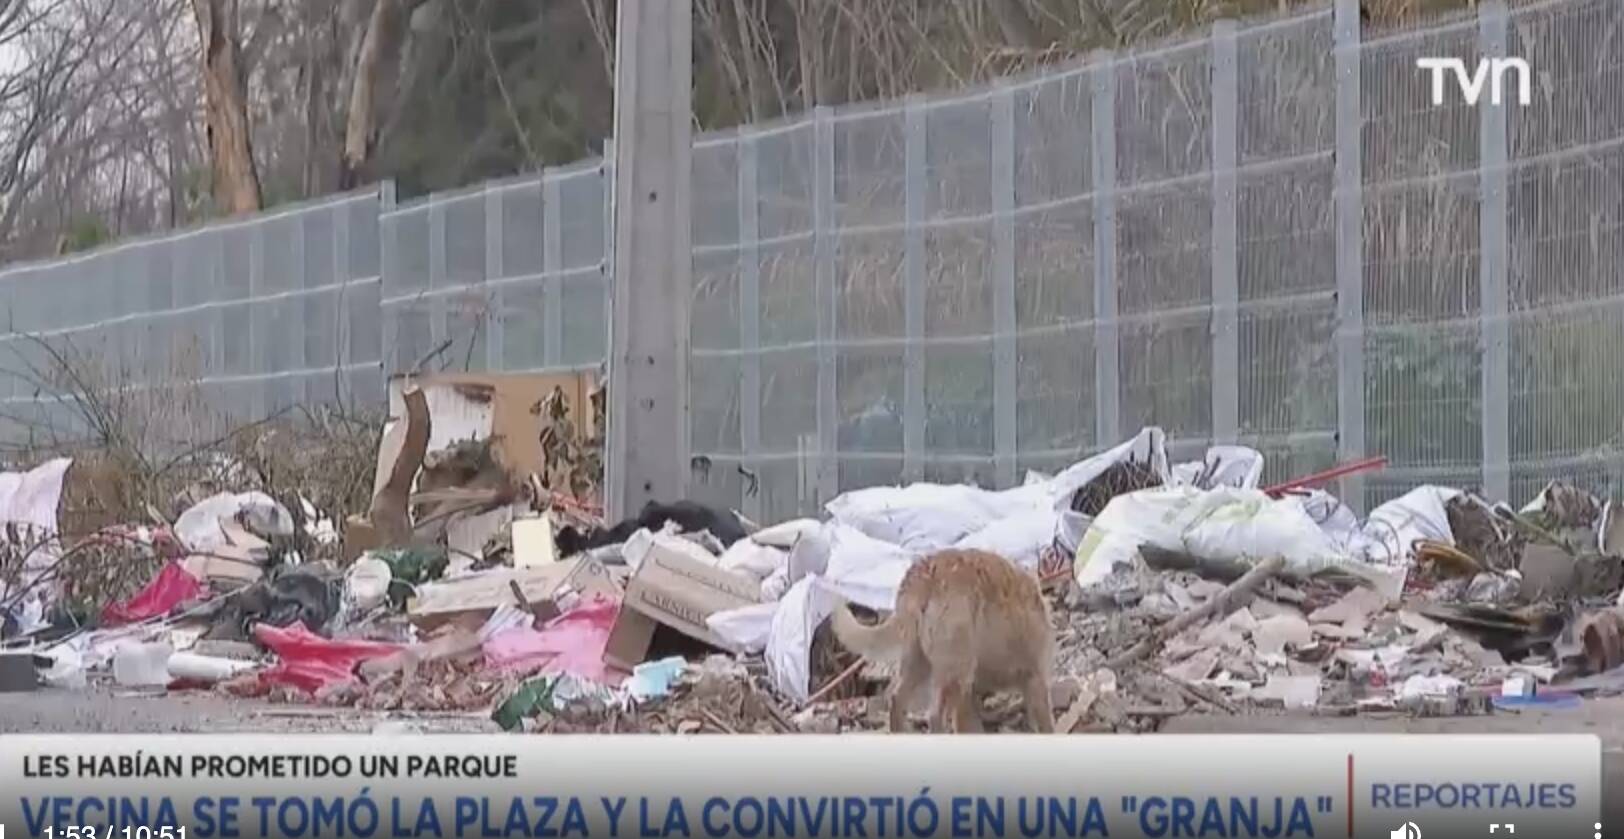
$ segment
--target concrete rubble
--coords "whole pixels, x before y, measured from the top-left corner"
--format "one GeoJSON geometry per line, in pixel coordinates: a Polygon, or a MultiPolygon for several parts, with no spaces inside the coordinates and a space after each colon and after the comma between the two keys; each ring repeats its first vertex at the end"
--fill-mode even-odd
{"type": "MultiPolygon", "coordinates": [[[[1166,435],[1151,427],[1115,448],[1004,491],[931,484],[859,489],[834,498],[819,516],[758,526],[734,512],[685,501],[654,505],[613,526],[600,518],[594,472],[574,462],[596,458],[597,392],[583,377],[491,377],[396,382],[369,509],[319,511],[302,495],[290,508],[264,492],[225,491],[199,499],[170,526],[125,525],[72,544],[45,538],[67,466],[53,463],[11,482],[35,487],[0,502],[26,508],[30,541],[10,530],[6,566],[23,571],[0,586],[7,652],[30,655],[37,679],[7,678],[7,689],[207,691],[253,700],[387,712],[477,712],[507,730],[532,732],[833,733],[885,728],[889,672],[859,662],[832,640],[826,620],[839,600],[884,613],[910,564],[945,547],[972,547],[997,553],[1043,579],[1058,647],[1051,696],[1061,732],[1150,732],[1180,714],[1471,715],[1568,704],[1584,696],[1624,692],[1624,527],[1612,501],[1556,481],[1519,509],[1450,487],[1419,486],[1360,517],[1326,491],[1327,475],[1261,489],[1264,456],[1243,446],[1213,446],[1200,461],[1169,463],[1166,435]],[[51,622],[74,590],[68,559],[93,550],[122,552],[160,569],[140,591],[101,607],[89,626],[51,622]],[[541,445],[513,446],[514,433],[541,445]],[[545,410],[519,410],[529,397],[545,410]]],[[[1026,724],[1014,697],[992,696],[982,709],[989,730],[1021,730],[1026,724]]]]}

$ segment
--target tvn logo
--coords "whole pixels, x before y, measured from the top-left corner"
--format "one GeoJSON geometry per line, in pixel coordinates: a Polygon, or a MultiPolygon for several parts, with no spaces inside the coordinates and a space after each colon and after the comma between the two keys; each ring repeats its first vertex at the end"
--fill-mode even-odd
{"type": "Polygon", "coordinates": [[[1497,106],[1503,104],[1508,76],[1512,76],[1516,86],[1518,105],[1525,106],[1532,105],[1532,75],[1530,65],[1523,58],[1503,58],[1481,59],[1473,72],[1469,73],[1466,62],[1460,58],[1424,57],[1416,61],[1418,69],[1431,72],[1431,101],[1434,106],[1443,106],[1446,100],[1446,82],[1451,71],[1465,105],[1476,107],[1487,88],[1489,104],[1497,106]]]}

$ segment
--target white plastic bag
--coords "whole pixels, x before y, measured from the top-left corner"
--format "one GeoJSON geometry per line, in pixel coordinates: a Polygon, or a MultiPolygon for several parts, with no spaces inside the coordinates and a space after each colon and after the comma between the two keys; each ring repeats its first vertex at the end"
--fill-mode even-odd
{"type": "Polygon", "coordinates": [[[1071,500],[1076,491],[1089,483],[1114,464],[1131,459],[1149,464],[1149,468],[1166,482],[1170,477],[1167,463],[1165,433],[1158,427],[1145,427],[1133,438],[1109,450],[1074,464],[1056,476],[1047,486],[1058,521],[1055,537],[1067,551],[1076,553],[1091,525],[1091,517],[1071,510],[1071,500]]]}

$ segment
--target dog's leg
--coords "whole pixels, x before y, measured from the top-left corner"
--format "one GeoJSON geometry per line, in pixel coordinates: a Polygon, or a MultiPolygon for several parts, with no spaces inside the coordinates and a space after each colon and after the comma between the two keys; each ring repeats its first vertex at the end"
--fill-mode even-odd
{"type": "Polygon", "coordinates": [[[956,730],[960,733],[982,733],[985,729],[980,715],[982,703],[980,696],[972,690],[965,690],[960,694],[957,712],[957,721],[956,730]]]}
{"type": "Polygon", "coordinates": [[[939,677],[931,719],[931,732],[936,734],[951,733],[957,729],[957,719],[960,706],[959,698],[963,689],[957,679],[939,677]]]}
{"type": "Polygon", "coordinates": [[[889,721],[890,729],[894,734],[909,730],[908,716],[911,709],[915,706],[920,693],[930,679],[930,666],[928,661],[916,647],[905,655],[901,663],[898,675],[892,690],[889,721]]]}
{"type": "Polygon", "coordinates": [[[1024,689],[1024,702],[1030,728],[1036,733],[1054,733],[1055,723],[1048,680],[1043,674],[1039,673],[1029,678],[1024,689]]]}

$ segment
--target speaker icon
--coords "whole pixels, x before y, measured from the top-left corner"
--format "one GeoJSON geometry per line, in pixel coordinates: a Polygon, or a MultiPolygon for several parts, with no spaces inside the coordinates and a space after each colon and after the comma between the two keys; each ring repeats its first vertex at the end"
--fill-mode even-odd
{"type": "Polygon", "coordinates": [[[1420,828],[1414,822],[1408,822],[1398,828],[1390,831],[1390,839],[1421,839],[1422,835],[1420,828]]]}

